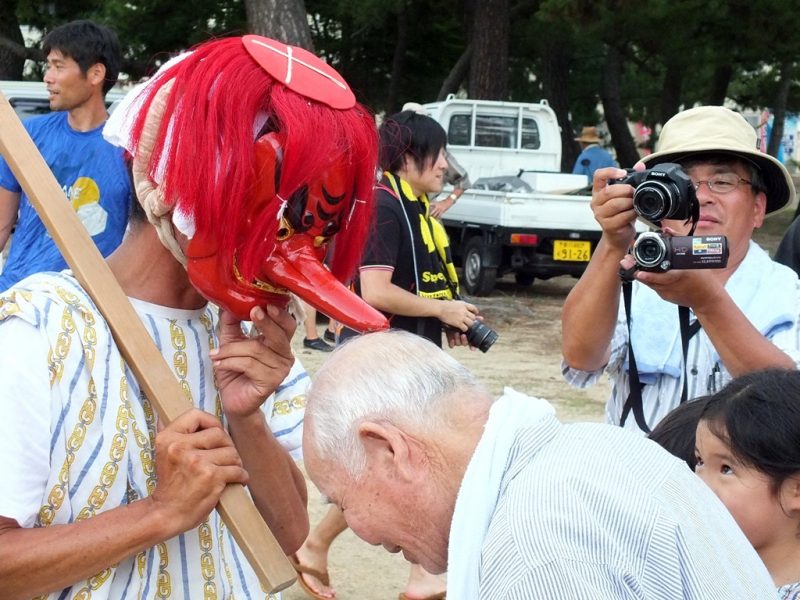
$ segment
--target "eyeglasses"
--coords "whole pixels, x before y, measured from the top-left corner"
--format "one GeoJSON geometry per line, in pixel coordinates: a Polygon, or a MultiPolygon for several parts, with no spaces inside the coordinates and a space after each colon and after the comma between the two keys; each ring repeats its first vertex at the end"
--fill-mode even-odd
{"type": "Polygon", "coordinates": [[[700,186],[705,183],[711,192],[718,194],[726,194],[731,192],[735,189],[742,183],[750,185],[751,181],[740,177],[732,173],[715,175],[710,180],[697,181],[693,181],[693,185],[696,191],[699,190],[700,186]]]}

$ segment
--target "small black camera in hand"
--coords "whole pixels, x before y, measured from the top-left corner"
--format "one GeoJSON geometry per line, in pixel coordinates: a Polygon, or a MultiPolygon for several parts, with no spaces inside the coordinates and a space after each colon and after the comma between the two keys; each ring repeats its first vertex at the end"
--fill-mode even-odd
{"type": "MultiPolygon", "coordinates": [[[[470,346],[477,348],[485,354],[497,340],[499,336],[497,332],[480,320],[476,318],[466,332],[462,332],[456,328],[446,325],[445,328],[456,333],[464,333],[470,346]]],[[[456,290],[453,290],[453,300],[463,300],[456,290]]]]}
{"type": "Polygon", "coordinates": [[[646,232],[639,235],[633,245],[632,254],[640,270],[658,272],[665,272],[672,269],[724,268],[727,264],[728,258],[728,248],[726,236],[670,236],[655,232],[646,232]]]}
{"type": "Polygon", "coordinates": [[[634,186],[633,204],[635,212],[643,220],[656,225],[663,219],[696,220],[699,212],[699,207],[693,183],[681,166],[675,163],[663,163],[644,171],[628,170],[628,175],[622,179],[610,180],[608,184],[619,183],[628,184],[634,186]]]}
{"type": "Polygon", "coordinates": [[[475,320],[466,332],[467,339],[470,345],[479,349],[485,354],[499,337],[498,333],[480,320],[475,320]]]}

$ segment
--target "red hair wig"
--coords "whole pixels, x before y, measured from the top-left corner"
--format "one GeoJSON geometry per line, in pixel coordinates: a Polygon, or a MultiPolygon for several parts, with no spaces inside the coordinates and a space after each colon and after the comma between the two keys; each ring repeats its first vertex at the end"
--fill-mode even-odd
{"type": "Polygon", "coordinates": [[[165,202],[193,217],[196,230],[218,240],[219,265],[230,269],[235,257],[243,276],[249,280],[257,274],[258,267],[274,249],[282,204],[308,182],[323,177],[327,169],[336,164],[344,165],[351,184],[330,268],[339,281],[347,282],[355,272],[372,218],[372,198],[377,162],[377,136],[373,117],[360,103],[349,109],[336,109],[294,92],[261,68],[247,52],[240,37],[209,41],[198,46],[185,58],[159,75],[146,89],[142,107],[135,120],[133,132],[134,147],[139,144],[148,109],[158,90],[170,81],[174,81],[147,171],[151,179],[159,182],[165,202]],[[282,143],[282,157],[276,169],[276,194],[267,200],[265,212],[248,225],[245,220],[258,177],[255,156],[255,139],[269,132],[276,132],[282,143]]]}

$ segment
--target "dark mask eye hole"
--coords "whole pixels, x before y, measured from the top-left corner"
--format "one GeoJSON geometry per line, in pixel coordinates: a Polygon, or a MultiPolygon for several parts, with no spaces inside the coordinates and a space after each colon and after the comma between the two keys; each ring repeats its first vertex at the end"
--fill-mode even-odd
{"type": "Polygon", "coordinates": [[[280,227],[277,232],[276,237],[278,241],[283,241],[287,239],[293,235],[294,231],[292,227],[283,219],[280,227]]]}
{"type": "Polygon", "coordinates": [[[340,224],[334,221],[329,221],[324,227],[322,231],[322,236],[328,238],[332,236],[340,230],[340,224]]]}
{"type": "Polygon", "coordinates": [[[305,185],[298,189],[288,198],[286,209],[284,215],[294,229],[298,231],[305,231],[313,222],[313,215],[311,215],[311,224],[306,221],[306,215],[311,214],[307,209],[308,197],[308,186],[305,185]]]}

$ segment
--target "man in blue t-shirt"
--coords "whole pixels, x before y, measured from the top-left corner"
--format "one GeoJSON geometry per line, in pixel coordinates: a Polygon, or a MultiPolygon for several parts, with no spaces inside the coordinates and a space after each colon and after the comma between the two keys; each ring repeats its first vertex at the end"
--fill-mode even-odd
{"type": "Polygon", "coordinates": [[[587,176],[589,185],[591,184],[594,173],[598,168],[612,167],[617,165],[610,153],[600,146],[601,139],[599,135],[596,127],[583,127],[580,137],[575,138],[581,145],[582,151],[576,160],[572,172],[575,174],[583,174],[587,176]]]}
{"type": "MultiPolygon", "coordinates": [[[[89,21],[76,21],[58,27],[45,37],[42,48],[48,60],[44,80],[47,86],[52,113],[27,120],[25,127],[64,191],[65,195],[104,256],[109,254],[120,244],[126,228],[131,198],[130,182],[121,149],[111,145],[102,138],[102,128],[108,116],[104,96],[117,80],[121,61],[120,45],[115,32],[89,21]]],[[[61,254],[5,160],[0,157],[0,250],[4,247],[14,231],[8,258],[0,274],[0,292],[32,273],[63,270],[67,266],[61,254]]]]}

